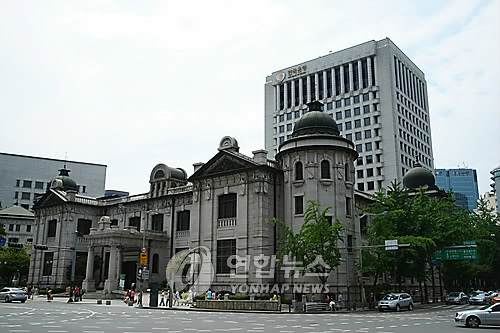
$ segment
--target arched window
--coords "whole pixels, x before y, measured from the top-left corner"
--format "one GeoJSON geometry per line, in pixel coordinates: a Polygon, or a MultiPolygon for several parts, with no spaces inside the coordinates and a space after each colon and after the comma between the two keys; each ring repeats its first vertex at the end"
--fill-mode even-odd
{"type": "Polygon", "coordinates": [[[349,165],[347,162],[345,165],[345,181],[350,181],[350,170],[349,165]]]}
{"type": "Polygon", "coordinates": [[[329,179],[331,178],[330,173],[330,165],[329,161],[325,160],[324,159],[321,163],[320,167],[321,175],[321,179],[329,179]]]}
{"type": "Polygon", "coordinates": [[[153,256],[152,265],[152,273],[159,273],[159,256],[158,254],[154,254],[153,256]]]}
{"type": "Polygon", "coordinates": [[[295,180],[303,180],[303,165],[300,161],[295,164],[295,180]]]}
{"type": "Polygon", "coordinates": [[[155,173],[154,178],[155,179],[157,179],[165,177],[165,174],[163,170],[159,170],[155,173]]]}

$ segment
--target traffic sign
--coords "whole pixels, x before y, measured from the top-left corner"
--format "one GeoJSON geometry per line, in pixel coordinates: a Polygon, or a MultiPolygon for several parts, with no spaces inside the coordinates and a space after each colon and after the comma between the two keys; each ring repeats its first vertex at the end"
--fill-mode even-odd
{"type": "Polygon", "coordinates": [[[436,261],[453,260],[475,260],[478,256],[477,251],[477,247],[473,246],[465,246],[463,247],[457,247],[440,249],[435,251],[432,255],[432,260],[436,261]]]}
{"type": "Polygon", "coordinates": [[[6,239],[4,238],[0,238],[0,246],[5,246],[6,242],[6,239]]]}
{"type": "Polygon", "coordinates": [[[399,246],[398,245],[398,240],[385,240],[385,250],[398,250],[399,246]]]}
{"type": "Polygon", "coordinates": [[[143,269],[142,274],[142,279],[144,280],[148,280],[149,278],[149,270],[147,269],[143,269]]]}
{"type": "Polygon", "coordinates": [[[143,265],[147,265],[147,253],[143,252],[140,255],[140,264],[143,265]]]}
{"type": "Polygon", "coordinates": [[[147,250],[144,246],[142,249],[141,247],[141,252],[144,253],[148,252],[147,251],[147,250]]]}

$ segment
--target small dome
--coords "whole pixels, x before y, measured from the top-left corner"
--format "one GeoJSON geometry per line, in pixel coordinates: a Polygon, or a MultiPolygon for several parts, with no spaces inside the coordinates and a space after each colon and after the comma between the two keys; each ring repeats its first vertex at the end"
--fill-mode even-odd
{"type": "Polygon", "coordinates": [[[419,162],[415,163],[413,168],[408,171],[403,178],[403,186],[410,189],[417,189],[421,187],[424,187],[432,189],[436,188],[435,182],[435,178],[432,172],[423,167],[419,162]]]}
{"type": "Polygon", "coordinates": [[[323,134],[339,136],[340,133],[337,127],[335,120],[333,120],[331,116],[321,111],[321,106],[324,105],[320,102],[315,101],[311,103],[307,104],[309,108],[309,112],[304,115],[296,122],[292,136],[295,137],[304,135],[319,134],[323,134]]]}
{"type": "Polygon", "coordinates": [[[64,167],[65,168],[59,169],[59,175],[52,180],[50,184],[50,188],[55,189],[59,189],[68,192],[78,192],[78,186],[77,184],[69,175],[70,170],[69,170],[64,167]]]}

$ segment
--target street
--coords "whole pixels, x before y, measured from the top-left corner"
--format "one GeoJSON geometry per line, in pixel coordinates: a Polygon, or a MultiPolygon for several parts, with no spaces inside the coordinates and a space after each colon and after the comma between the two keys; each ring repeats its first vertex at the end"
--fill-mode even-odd
{"type": "MultiPolygon", "coordinates": [[[[320,314],[256,313],[206,312],[179,310],[140,309],[127,306],[119,300],[113,300],[111,305],[97,305],[94,300],[67,304],[64,298],[54,299],[51,303],[40,297],[22,304],[17,302],[0,304],[0,333],[21,333],[26,332],[45,333],[78,333],[121,332],[125,333],[148,332],[167,332],[171,333],[192,332],[226,332],[230,331],[291,333],[296,332],[369,332],[379,333],[400,332],[456,332],[461,329],[466,333],[469,329],[456,325],[454,321],[454,315],[457,310],[467,308],[476,308],[468,305],[437,305],[433,307],[417,308],[413,311],[400,313],[367,311],[350,313],[328,313],[320,314]]],[[[483,327],[482,332],[498,331],[498,327],[483,327]]]]}

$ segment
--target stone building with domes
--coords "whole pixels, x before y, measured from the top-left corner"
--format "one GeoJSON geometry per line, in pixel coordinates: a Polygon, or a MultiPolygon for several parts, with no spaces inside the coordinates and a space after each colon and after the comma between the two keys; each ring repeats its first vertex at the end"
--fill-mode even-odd
{"type": "MultiPolygon", "coordinates": [[[[32,256],[29,283],[62,287],[69,285],[68,270],[72,262],[72,244],[76,244],[76,283],[90,292],[101,286],[106,294],[118,290],[120,277],[124,278],[124,287],[129,288],[136,280],[136,271],[140,264],[141,247],[147,254],[147,265],[150,273],[148,282],[160,282],[166,279],[165,269],[170,258],[181,250],[203,247],[211,252],[214,271],[211,289],[217,292],[231,292],[231,284],[283,284],[291,281],[277,271],[268,275],[259,274],[264,268],[254,263],[254,258],[271,257],[276,253],[279,236],[274,226],[267,222],[276,216],[297,231],[303,223],[308,201],[313,200],[319,204],[321,210],[330,207],[328,219],[337,219],[345,226],[344,243],[339,243],[344,261],[331,275],[327,283],[334,287],[333,293],[342,292],[345,300],[350,287],[352,300],[359,299],[359,277],[355,264],[360,256],[361,232],[359,216],[361,208],[369,200],[368,196],[354,189],[354,162],[358,155],[352,142],[340,136],[335,121],[328,115],[320,111],[321,103],[309,103],[309,111],[296,122],[293,138],[280,145],[276,160],[268,159],[266,150],[255,150],[252,157],[240,153],[237,139],[228,136],[222,137],[216,154],[204,163],[194,163],[194,173],[189,177],[184,170],[161,164],[156,165],[150,174],[150,192],[125,197],[91,198],[76,193],[70,184],[67,173],[54,180],[50,190],[34,204],[36,231],[34,243],[48,246],[48,250],[37,250],[32,256]],[[234,265],[234,258],[248,258],[243,265],[234,265]]],[[[291,282],[318,283],[318,279],[304,277],[291,282]]]]}

